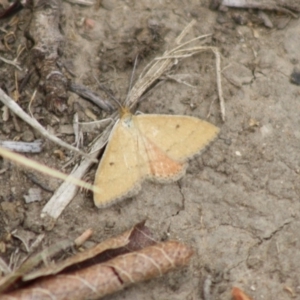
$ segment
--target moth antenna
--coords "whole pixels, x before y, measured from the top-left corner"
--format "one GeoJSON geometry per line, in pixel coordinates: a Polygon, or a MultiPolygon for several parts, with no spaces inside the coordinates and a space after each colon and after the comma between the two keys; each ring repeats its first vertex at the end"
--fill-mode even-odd
{"type": "Polygon", "coordinates": [[[135,59],[133,68],[130,79],[128,91],[127,96],[125,102],[125,107],[126,105],[127,104],[129,99],[132,86],[133,80],[137,65],[138,59],[138,54],[135,59]]]}
{"type": "Polygon", "coordinates": [[[100,88],[115,102],[122,111],[123,107],[123,106],[117,98],[111,93],[110,93],[108,89],[101,84],[94,74],[93,75],[93,76],[100,88]]]}

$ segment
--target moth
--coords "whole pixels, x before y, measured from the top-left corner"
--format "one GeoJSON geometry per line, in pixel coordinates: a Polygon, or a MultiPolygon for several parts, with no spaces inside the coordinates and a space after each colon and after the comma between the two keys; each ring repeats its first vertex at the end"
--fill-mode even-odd
{"type": "Polygon", "coordinates": [[[215,125],[195,117],[179,115],[165,115],[153,114],[133,115],[127,108],[122,108],[121,113],[121,117],[115,125],[109,137],[107,146],[96,172],[94,184],[98,191],[94,193],[94,202],[97,207],[105,207],[123,199],[131,197],[135,195],[140,191],[142,182],[147,179],[155,182],[164,183],[172,182],[181,178],[185,174],[188,159],[198,154],[212,141],[217,137],[219,130],[215,125]]]}

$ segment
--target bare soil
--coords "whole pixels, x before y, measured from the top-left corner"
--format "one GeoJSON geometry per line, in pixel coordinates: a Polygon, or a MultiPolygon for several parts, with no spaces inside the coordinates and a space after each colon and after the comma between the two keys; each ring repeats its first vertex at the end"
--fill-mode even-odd
{"type": "MultiPolygon", "coordinates": [[[[209,51],[181,61],[172,72],[178,80],[165,79],[136,108],[144,113],[192,115],[207,120],[221,128],[221,135],[201,156],[190,161],[187,173],[180,181],[165,185],[146,182],[137,196],[105,209],[95,209],[91,194],[80,191],[51,229],[38,220],[42,208],[52,194],[42,190],[43,201],[26,204],[23,197],[35,184],[25,175],[27,171],[5,160],[0,162],[0,194],[0,238],[3,246],[1,255],[6,261],[18,250],[24,257],[26,250],[17,238],[6,238],[16,229],[25,231],[33,242],[40,233],[45,233],[42,248],[66,238],[75,238],[87,228],[93,228],[95,233],[92,239],[96,242],[126,230],[146,218],[147,224],[156,234],[158,240],[177,239],[193,247],[195,254],[188,267],[155,280],[131,287],[104,299],[203,299],[204,281],[211,277],[211,299],[231,299],[230,293],[233,286],[238,286],[256,299],[272,300],[300,299],[300,254],[299,183],[300,159],[299,86],[290,83],[290,75],[299,64],[300,24],[298,19],[292,19],[282,28],[267,28],[250,20],[243,25],[236,25],[230,16],[231,11],[219,12],[210,10],[208,1],[102,1],[100,8],[73,5],[64,1],[60,25],[64,40],[61,46],[61,59],[76,75],[75,81],[87,86],[105,97],[94,78],[93,74],[121,100],[126,98],[134,57],[139,53],[138,75],[153,58],[162,54],[193,18],[198,22],[188,33],[186,40],[204,34],[213,34],[209,44],[219,47],[222,57],[222,83],[226,107],[226,121],[222,123],[217,96],[214,55],[209,51]],[[182,81],[187,82],[195,87],[186,86],[182,81]]],[[[74,143],[74,135],[61,134],[62,126],[72,124],[73,114],[78,111],[81,121],[92,121],[87,111],[92,112],[99,120],[109,115],[70,92],[67,111],[58,117],[45,108],[44,97],[40,92],[32,106],[32,110],[42,124],[69,143],[74,143]]],[[[6,122],[0,115],[0,140],[33,140],[39,136],[21,120],[16,120],[22,130],[18,131],[12,117],[6,122]]],[[[49,166],[68,172],[72,167],[62,168],[72,155],[62,148],[64,158],[53,153],[60,147],[46,141],[42,153],[28,156],[49,166]]],[[[26,46],[24,33],[30,17],[30,10],[24,9],[18,15],[20,22],[16,39],[11,42],[11,53],[1,44],[0,55],[9,59],[15,59],[18,45],[26,46]]],[[[2,88],[14,87],[15,68],[0,61],[0,83],[2,88]]],[[[20,103],[26,111],[37,81],[33,75],[21,96],[20,103]]],[[[38,174],[40,180],[53,189],[59,187],[59,181],[38,174]]],[[[273,23],[288,16],[267,12],[273,23]]],[[[19,60],[25,65],[31,50],[27,47],[19,60]]],[[[84,145],[88,144],[96,135],[90,133],[84,135],[84,145]]],[[[96,165],[85,178],[92,182],[96,165]]],[[[0,26],[7,24],[7,19],[1,21],[0,26]]],[[[235,10],[235,14],[243,14],[242,10],[235,10]]]]}

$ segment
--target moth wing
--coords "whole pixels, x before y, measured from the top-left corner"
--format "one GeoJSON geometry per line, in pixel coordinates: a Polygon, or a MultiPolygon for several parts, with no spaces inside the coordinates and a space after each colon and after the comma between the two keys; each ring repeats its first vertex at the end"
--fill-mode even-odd
{"type": "Polygon", "coordinates": [[[139,153],[141,145],[138,140],[138,137],[134,128],[123,127],[120,121],[115,126],[111,134],[106,148],[96,172],[94,184],[101,191],[97,192],[94,192],[94,202],[97,207],[104,207],[124,198],[137,194],[141,187],[141,182],[147,174],[147,165],[143,157],[139,153]]]}
{"type": "Polygon", "coordinates": [[[216,138],[219,132],[219,128],[212,124],[203,120],[194,117],[174,115],[137,115],[139,116],[134,116],[136,125],[142,135],[164,152],[167,156],[176,161],[183,162],[197,154],[200,154],[208,144],[216,138]]]}

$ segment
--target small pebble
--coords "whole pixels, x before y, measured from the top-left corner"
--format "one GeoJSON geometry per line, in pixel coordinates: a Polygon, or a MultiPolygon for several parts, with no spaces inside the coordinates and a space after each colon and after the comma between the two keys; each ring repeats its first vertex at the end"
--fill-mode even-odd
{"type": "Polygon", "coordinates": [[[27,142],[33,142],[35,138],[33,132],[29,130],[25,130],[22,134],[21,137],[22,141],[27,142]]]}
{"type": "Polygon", "coordinates": [[[291,75],[290,80],[292,83],[299,86],[300,84],[300,70],[296,69],[295,69],[291,75]]]}

